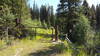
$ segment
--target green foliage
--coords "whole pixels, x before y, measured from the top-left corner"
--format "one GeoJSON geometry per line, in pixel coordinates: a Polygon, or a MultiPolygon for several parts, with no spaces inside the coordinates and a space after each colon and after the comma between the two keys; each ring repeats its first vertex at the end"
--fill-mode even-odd
{"type": "Polygon", "coordinates": [[[58,18],[56,20],[56,25],[59,25],[60,33],[62,32],[62,33],[66,34],[67,33],[68,34],[68,38],[70,38],[70,32],[71,34],[70,30],[74,29],[73,28],[74,23],[73,20],[77,20],[78,16],[79,18],[78,14],[78,10],[80,5],[78,4],[80,4],[80,0],[74,0],[76,1],[72,0],[60,0],[60,4],[58,6],[57,12],[57,16],[58,18]]]}
{"type": "Polygon", "coordinates": [[[31,20],[33,19],[29,18],[27,19],[22,22],[26,27],[35,27],[39,26],[42,27],[41,22],[37,19],[31,20]]]}
{"type": "Polygon", "coordinates": [[[87,17],[88,17],[89,21],[90,21],[90,25],[95,29],[96,23],[96,16],[95,11],[95,7],[96,6],[92,5],[91,8],[89,6],[87,0],[85,0],[83,1],[83,5],[82,5],[83,7],[82,11],[83,9],[82,13],[87,17]]]}
{"type": "Polygon", "coordinates": [[[11,2],[12,5],[8,7],[12,7],[11,8],[12,13],[17,17],[15,18],[19,18],[24,20],[28,18],[30,18],[30,12],[26,2],[28,1],[25,0],[11,0],[12,4],[11,2]]]}
{"type": "Polygon", "coordinates": [[[87,38],[87,43],[89,48],[95,48],[100,47],[100,40],[99,42],[100,38],[100,32],[91,31],[88,35],[87,38]]]}
{"type": "Polygon", "coordinates": [[[72,41],[73,42],[79,44],[84,44],[86,42],[85,38],[87,38],[88,31],[89,33],[91,29],[90,24],[90,23],[86,17],[82,15],[80,15],[80,17],[75,21],[78,21],[74,24],[74,28],[72,32],[71,33],[71,37],[70,37],[72,41]]]}
{"type": "Polygon", "coordinates": [[[6,30],[7,32],[7,28],[14,28],[15,26],[15,21],[14,23],[15,16],[11,13],[10,8],[6,5],[5,5],[0,12],[1,12],[0,15],[3,15],[1,16],[0,17],[0,35],[2,35],[2,37],[6,36],[5,33],[6,30]]]}
{"type": "MultiPolygon", "coordinates": [[[[14,26],[16,25],[15,20],[17,18],[22,19],[20,23],[25,20],[27,19],[25,18],[30,18],[30,14],[29,9],[27,6],[26,0],[1,0],[2,5],[1,3],[0,6],[1,7],[3,8],[0,10],[0,25],[1,31],[5,33],[4,30],[7,30],[5,29],[9,28],[8,33],[8,35],[12,35],[16,37],[23,36],[21,35],[26,35],[27,30],[25,28],[24,30],[24,25],[23,24],[19,24],[19,26],[17,27],[14,26]],[[19,30],[19,28],[20,28],[20,29],[19,30]],[[25,33],[25,31],[26,31],[26,32],[25,33]]],[[[3,35],[4,35],[4,34],[3,33],[3,35]]]]}
{"type": "Polygon", "coordinates": [[[58,30],[59,28],[60,33],[65,34],[66,34],[66,29],[67,31],[66,26],[68,22],[67,19],[69,18],[65,17],[67,18],[62,17],[61,18],[57,18],[55,21],[57,22],[54,24],[59,26],[58,30]]]}
{"type": "Polygon", "coordinates": [[[95,44],[97,47],[100,47],[100,32],[97,32],[95,38],[96,39],[95,44]]]}
{"type": "Polygon", "coordinates": [[[4,9],[3,7],[3,9],[1,13],[2,17],[1,15],[0,20],[1,24],[4,28],[5,26],[8,27],[13,27],[15,25],[14,22],[15,17],[10,11],[10,10],[6,4],[4,9]]]}

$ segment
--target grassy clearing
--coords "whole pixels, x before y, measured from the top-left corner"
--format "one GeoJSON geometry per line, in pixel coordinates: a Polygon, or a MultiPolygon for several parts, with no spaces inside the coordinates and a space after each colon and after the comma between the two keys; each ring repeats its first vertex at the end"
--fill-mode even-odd
{"type": "Polygon", "coordinates": [[[9,46],[6,49],[0,50],[0,56],[13,56],[16,55],[17,52],[19,52],[19,54],[17,54],[23,56],[27,55],[28,53],[38,50],[38,49],[43,49],[45,47],[51,46],[51,43],[42,43],[42,42],[40,42],[39,40],[26,40],[26,39],[23,39],[23,40],[16,40],[16,43],[14,45],[11,46],[9,46]],[[20,49],[23,49],[20,51],[20,49]],[[18,51],[19,50],[19,51],[18,51]]]}
{"type": "Polygon", "coordinates": [[[2,50],[0,50],[0,56],[12,56],[16,55],[25,56],[38,55],[42,55],[46,56],[51,55],[56,55],[60,53],[58,52],[62,53],[64,49],[65,48],[60,45],[53,44],[51,41],[51,38],[45,38],[42,36],[36,36],[36,39],[32,40],[30,40],[26,39],[26,38],[21,40],[17,40],[13,42],[13,45],[9,46],[6,48],[2,50]],[[63,50],[62,51],[62,49],[63,49],[63,50]],[[17,55],[17,53],[18,53],[18,54],[17,55]],[[35,54],[32,54],[33,53],[35,54]]]}
{"type": "MultiPolygon", "coordinates": [[[[72,56],[73,52],[76,52],[72,49],[70,49],[70,46],[72,45],[68,44],[65,40],[64,43],[60,44],[55,44],[51,42],[51,38],[49,37],[40,36],[36,36],[36,37],[33,38],[35,39],[30,40],[31,37],[28,37],[24,39],[20,40],[18,39],[13,41],[11,46],[8,46],[4,49],[0,50],[0,56],[19,56],[17,55],[24,56],[51,56],[49,55],[54,56],[67,56],[65,55],[70,56],[72,56]]],[[[37,29],[37,33],[44,34],[52,34],[52,30],[50,29],[37,29]]],[[[80,50],[79,54],[78,52],[78,56],[87,56],[85,52],[83,50],[80,50]]],[[[0,48],[4,46],[3,45],[7,44],[6,43],[3,39],[2,42],[0,39],[0,48]]]]}
{"type": "MultiPolygon", "coordinates": [[[[0,50],[0,56],[12,56],[16,55],[25,56],[49,56],[47,55],[56,56],[67,56],[65,55],[69,56],[72,56],[73,52],[75,52],[72,48],[71,50],[69,44],[65,41],[64,43],[60,44],[55,44],[51,42],[51,38],[45,38],[41,36],[37,36],[35,40],[21,39],[23,40],[16,40],[14,44],[13,42],[13,45],[7,47],[6,49],[0,50]]],[[[82,50],[78,53],[78,55],[76,56],[87,56],[85,52],[82,50]]]]}

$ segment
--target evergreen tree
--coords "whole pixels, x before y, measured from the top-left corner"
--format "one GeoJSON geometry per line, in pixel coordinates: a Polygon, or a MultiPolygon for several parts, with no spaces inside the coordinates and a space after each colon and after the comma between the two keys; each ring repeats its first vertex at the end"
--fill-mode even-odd
{"type": "Polygon", "coordinates": [[[26,2],[28,1],[26,0],[1,0],[0,3],[1,5],[0,6],[4,6],[6,4],[10,9],[11,13],[13,13],[16,17],[17,18],[21,18],[25,19],[30,17],[30,13],[28,12],[30,12],[28,6],[26,2]]]}
{"type": "Polygon", "coordinates": [[[53,6],[50,6],[49,11],[50,23],[51,26],[54,26],[55,22],[54,16],[55,18],[53,10],[53,6]]]}
{"type": "Polygon", "coordinates": [[[100,5],[97,5],[96,8],[96,28],[99,29],[100,29],[100,15],[99,17],[100,13],[100,5]]]}
{"type": "Polygon", "coordinates": [[[58,4],[57,14],[55,15],[57,15],[57,19],[55,20],[58,21],[54,24],[60,26],[59,28],[59,32],[60,31],[64,33],[66,33],[66,29],[65,25],[66,27],[66,23],[68,16],[67,18],[68,10],[68,5],[67,7],[68,3],[67,2],[66,4],[67,0],[60,0],[60,4],[58,4]]]}
{"type": "MultiPolygon", "coordinates": [[[[28,18],[30,18],[30,11],[29,11],[29,8],[27,7],[27,3],[26,2],[28,2],[26,0],[2,0],[0,1],[0,6],[2,8],[0,12],[0,18],[1,20],[0,21],[1,22],[0,25],[3,25],[1,26],[1,29],[2,27],[6,27],[4,29],[9,27],[9,34],[12,34],[12,35],[18,35],[19,36],[18,34],[19,31],[21,34],[23,31],[22,30],[24,26],[23,26],[24,20],[27,20],[28,18]],[[15,27],[15,25],[18,25],[16,23],[18,23],[19,20],[21,24],[20,24],[20,27],[15,27]],[[16,18],[18,19],[18,21],[17,20],[15,21],[16,18]],[[18,29],[20,28],[21,30],[18,29]],[[15,23],[15,22],[17,22],[15,23]],[[22,20],[22,21],[21,21],[22,20]],[[17,29],[16,29],[17,28],[17,29]]],[[[25,35],[24,33],[23,35],[25,35]]],[[[2,30],[2,29],[1,30],[2,30]]]]}
{"type": "MultiPolygon", "coordinates": [[[[72,20],[78,17],[77,12],[78,7],[80,3],[79,2],[81,1],[77,0],[60,0],[60,4],[58,6],[57,13],[58,17],[62,16],[62,17],[58,19],[58,23],[56,24],[60,23],[59,26],[61,27],[62,24],[62,28],[65,28],[63,29],[65,34],[67,31],[67,33],[69,37],[71,36],[69,36],[71,32],[69,31],[72,31],[73,26],[75,22],[71,22],[72,20]],[[65,27],[63,27],[64,25],[65,27]]],[[[61,29],[61,28],[60,28],[60,29],[61,29]]]]}
{"type": "Polygon", "coordinates": [[[95,30],[96,26],[96,12],[95,7],[96,6],[92,5],[91,10],[91,17],[90,15],[91,21],[91,25],[95,30]]]}
{"type": "Polygon", "coordinates": [[[66,14],[66,7],[67,3],[66,2],[65,4],[66,0],[60,0],[60,4],[58,5],[57,14],[57,18],[62,17],[66,17],[65,12],[66,14]]]}
{"type": "Polygon", "coordinates": [[[83,5],[83,14],[89,18],[90,21],[90,10],[87,0],[84,0],[83,3],[82,7],[83,5]]]}
{"type": "MultiPolygon", "coordinates": [[[[63,33],[67,33],[68,38],[74,43],[80,44],[84,44],[86,40],[85,39],[86,35],[87,37],[88,30],[90,30],[90,27],[88,19],[83,15],[82,16],[80,12],[79,14],[80,6],[80,1],[82,0],[59,0],[61,1],[65,2],[63,3],[67,5],[66,6],[64,5],[66,7],[63,8],[63,5],[61,9],[62,9],[61,12],[63,10],[64,14],[60,14],[64,16],[63,17],[66,19],[62,19],[62,16],[58,22],[58,25],[60,22],[59,28],[62,29],[60,28],[62,24],[62,26],[64,26],[62,30],[63,30],[63,33]],[[62,22],[60,21],[63,20],[62,22]],[[65,8],[65,12],[64,10],[65,8]]],[[[88,16],[88,14],[85,15],[88,16]]]]}
{"type": "Polygon", "coordinates": [[[35,2],[34,0],[33,8],[30,9],[31,13],[32,20],[33,19],[39,19],[39,9],[36,3],[35,2]]]}
{"type": "Polygon", "coordinates": [[[47,22],[48,24],[48,7],[43,5],[42,5],[40,9],[40,20],[43,22],[47,22]]]}
{"type": "Polygon", "coordinates": [[[95,6],[93,4],[91,8],[89,6],[87,2],[87,0],[84,0],[83,3],[82,7],[83,5],[83,14],[87,17],[90,22],[90,24],[94,30],[96,27],[95,26],[96,22],[95,17],[95,6]]]}

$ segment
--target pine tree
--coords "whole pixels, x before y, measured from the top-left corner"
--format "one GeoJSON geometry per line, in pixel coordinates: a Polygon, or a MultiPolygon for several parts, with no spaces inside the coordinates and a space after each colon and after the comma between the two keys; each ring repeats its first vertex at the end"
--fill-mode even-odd
{"type": "Polygon", "coordinates": [[[60,31],[61,34],[61,32],[65,34],[67,33],[68,38],[74,43],[80,44],[84,44],[85,40],[86,42],[85,38],[87,35],[89,29],[90,31],[90,27],[88,19],[83,15],[81,14],[83,13],[79,13],[80,7],[80,1],[82,0],[59,0],[61,1],[65,2],[63,3],[67,5],[66,6],[64,5],[65,6],[64,9],[62,5],[62,7],[58,6],[61,8],[61,11],[65,9],[65,11],[62,11],[65,13],[60,15],[64,15],[66,16],[62,16],[60,19],[60,20],[58,18],[56,19],[60,21],[57,21],[59,23],[55,25],[59,25],[59,28],[63,30],[64,31],[60,31]],[[61,18],[65,18],[65,20],[63,19],[61,18]],[[65,27],[62,27],[63,26],[65,27]],[[61,27],[63,28],[60,28],[61,27]]]}
{"type": "Polygon", "coordinates": [[[44,5],[42,5],[40,9],[40,20],[43,22],[47,22],[48,24],[48,7],[44,5]]]}
{"type": "Polygon", "coordinates": [[[90,10],[87,0],[84,0],[83,3],[82,7],[83,5],[83,14],[89,18],[90,21],[90,10]]]}
{"type": "Polygon", "coordinates": [[[91,14],[90,12],[91,16],[90,17],[91,21],[91,25],[95,30],[96,26],[96,13],[95,6],[93,4],[91,8],[91,14]]]}
{"type": "Polygon", "coordinates": [[[31,8],[30,12],[31,10],[31,15],[32,19],[39,19],[39,12],[40,14],[39,9],[36,3],[35,2],[34,0],[33,8],[31,8]]]}
{"type": "Polygon", "coordinates": [[[71,35],[69,33],[70,31],[73,27],[74,22],[72,23],[73,22],[69,22],[74,19],[78,16],[77,13],[77,7],[78,7],[80,3],[79,2],[81,1],[77,0],[60,0],[60,4],[58,5],[57,14],[58,17],[62,17],[58,19],[58,23],[56,24],[61,23],[59,24],[60,26],[60,27],[65,28],[64,32],[66,33],[66,30],[69,35],[71,35]],[[62,24],[64,26],[61,26],[62,24]],[[65,26],[67,27],[62,27],[65,26]],[[66,22],[67,22],[67,23],[66,24],[66,22]],[[67,28],[69,29],[66,29],[67,28]]]}
{"type": "MultiPolygon", "coordinates": [[[[29,8],[27,7],[27,3],[26,3],[27,1],[26,0],[0,0],[0,7],[1,7],[0,16],[1,19],[0,22],[2,22],[2,23],[0,23],[0,24],[2,24],[3,26],[0,27],[6,27],[6,28],[9,27],[10,29],[9,29],[10,32],[8,33],[13,35],[18,33],[13,33],[13,32],[22,32],[21,30],[20,31],[17,31],[15,28],[19,29],[20,28],[20,29],[23,29],[23,28],[21,28],[21,27],[23,27],[24,20],[27,20],[28,18],[30,18],[30,11],[29,11],[29,8]],[[15,27],[15,24],[17,25],[16,23],[19,23],[17,21],[14,20],[17,18],[19,22],[20,21],[21,24],[20,24],[21,27],[18,27],[19,28],[15,27]],[[4,11],[2,12],[2,11],[4,11]],[[1,17],[2,16],[2,17],[1,17]],[[22,21],[21,21],[22,20],[22,21]],[[15,22],[16,22],[16,23],[15,22]]],[[[2,29],[1,30],[2,30],[2,29]]]]}
{"type": "Polygon", "coordinates": [[[96,8],[96,27],[99,31],[100,27],[100,15],[99,17],[100,13],[100,5],[97,5],[96,8]]]}
{"type": "Polygon", "coordinates": [[[54,16],[55,18],[53,10],[53,6],[50,6],[49,11],[50,23],[51,26],[54,26],[55,25],[55,21],[54,16]]]}
{"type": "Polygon", "coordinates": [[[57,25],[61,27],[59,27],[59,31],[60,31],[64,33],[66,30],[64,28],[66,27],[63,27],[67,24],[65,22],[66,20],[68,12],[67,14],[68,9],[67,11],[66,8],[67,5],[66,0],[60,0],[60,4],[58,4],[58,7],[56,15],[57,17],[56,21],[55,26],[57,25]],[[64,31],[63,32],[63,30],[64,30],[64,31]]]}
{"type": "Polygon", "coordinates": [[[84,0],[83,3],[82,7],[83,5],[83,14],[87,17],[90,22],[91,27],[94,29],[97,27],[95,27],[96,23],[95,16],[96,18],[95,13],[95,6],[93,4],[91,8],[89,6],[87,2],[87,0],[84,0]]]}
{"type": "Polygon", "coordinates": [[[65,12],[66,14],[66,4],[67,6],[66,2],[65,4],[66,0],[60,0],[60,4],[58,5],[57,14],[57,18],[62,17],[66,17],[65,12]]]}

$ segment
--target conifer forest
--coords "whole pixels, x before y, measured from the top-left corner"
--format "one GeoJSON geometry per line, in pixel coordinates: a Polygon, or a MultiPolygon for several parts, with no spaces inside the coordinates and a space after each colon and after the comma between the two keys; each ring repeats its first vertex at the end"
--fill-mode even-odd
{"type": "Polygon", "coordinates": [[[100,0],[0,0],[0,56],[100,56],[100,0]]]}

